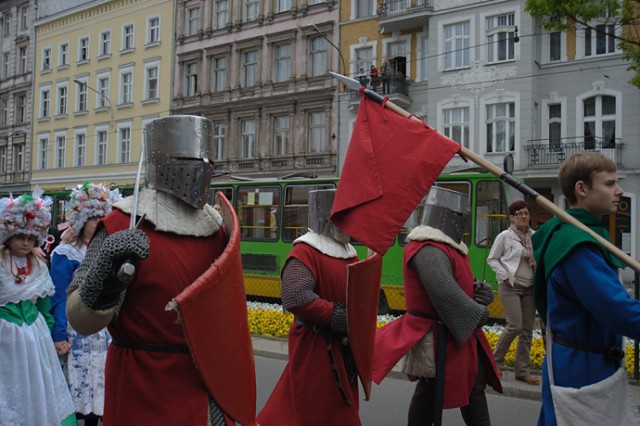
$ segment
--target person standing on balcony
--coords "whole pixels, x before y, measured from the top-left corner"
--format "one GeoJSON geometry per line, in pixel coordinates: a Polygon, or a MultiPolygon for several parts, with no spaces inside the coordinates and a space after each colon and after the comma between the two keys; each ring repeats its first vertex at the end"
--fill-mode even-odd
{"type": "Polygon", "coordinates": [[[375,91],[377,91],[377,87],[380,83],[379,76],[379,72],[377,68],[376,68],[374,64],[373,63],[370,67],[370,73],[369,71],[370,79],[370,88],[375,91]]]}
{"type": "Polygon", "coordinates": [[[389,94],[390,92],[389,86],[391,73],[390,67],[386,58],[383,61],[381,68],[381,78],[383,95],[389,94]]]}
{"type": "MultiPolygon", "coordinates": [[[[506,355],[513,340],[518,336],[515,367],[515,373],[516,379],[532,385],[540,385],[540,380],[530,374],[530,354],[533,329],[536,313],[533,289],[533,278],[536,265],[534,258],[531,240],[532,231],[529,225],[530,212],[525,201],[520,200],[510,204],[509,209],[511,226],[496,237],[490,252],[487,262],[496,274],[498,282],[498,290],[506,321],[506,325],[498,340],[494,352],[495,360],[498,366],[502,367],[506,355]]],[[[503,376],[501,370],[498,375],[503,376]]]]}

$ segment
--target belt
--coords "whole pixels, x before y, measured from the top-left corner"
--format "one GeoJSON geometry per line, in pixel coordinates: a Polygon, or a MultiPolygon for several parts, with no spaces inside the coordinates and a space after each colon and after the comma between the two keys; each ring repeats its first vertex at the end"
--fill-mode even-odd
{"type": "Polygon", "coordinates": [[[135,342],[131,342],[123,341],[112,337],[112,343],[119,347],[129,349],[139,350],[152,352],[173,353],[190,353],[190,348],[186,345],[174,345],[154,344],[135,342]]]}
{"type": "Polygon", "coordinates": [[[426,319],[430,319],[438,321],[440,320],[438,316],[435,314],[425,313],[417,311],[409,310],[407,312],[412,315],[421,318],[426,319]]]}
{"type": "Polygon", "coordinates": [[[597,347],[593,347],[572,342],[559,338],[553,334],[552,340],[560,345],[584,351],[592,353],[603,354],[607,358],[616,361],[622,360],[625,356],[625,352],[619,347],[611,347],[605,348],[597,347]]]}
{"type": "Polygon", "coordinates": [[[294,323],[311,329],[316,333],[322,335],[326,337],[331,337],[332,331],[330,327],[318,324],[296,316],[294,319],[294,323]]]}

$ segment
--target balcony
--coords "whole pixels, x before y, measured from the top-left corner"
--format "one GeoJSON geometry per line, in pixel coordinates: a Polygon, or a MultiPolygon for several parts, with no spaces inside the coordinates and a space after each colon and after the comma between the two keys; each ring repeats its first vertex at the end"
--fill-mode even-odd
{"type": "MultiPolygon", "coordinates": [[[[383,91],[382,80],[378,78],[379,83],[372,86],[370,83],[370,78],[367,76],[361,79],[357,77],[355,77],[361,81],[361,84],[365,85],[367,88],[375,90],[376,92],[388,97],[391,102],[403,108],[406,108],[411,105],[412,101],[409,95],[409,87],[411,84],[411,80],[394,76],[389,78],[389,85],[388,90],[383,91]]],[[[354,107],[360,104],[360,95],[358,91],[351,90],[349,93],[349,107],[354,107]]]]}
{"type": "Polygon", "coordinates": [[[432,14],[433,10],[433,0],[382,0],[378,19],[381,34],[387,34],[396,31],[408,30],[425,26],[428,19],[432,14]]]}
{"type": "Polygon", "coordinates": [[[529,140],[525,148],[528,153],[528,166],[552,166],[561,164],[565,159],[578,152],[588,151],[599,152],[614,161],[619,168],[622,164],[621,159],[621,153],[623,145],[620,138],[581,137],[565,138],[547,139],[529,140]]]}

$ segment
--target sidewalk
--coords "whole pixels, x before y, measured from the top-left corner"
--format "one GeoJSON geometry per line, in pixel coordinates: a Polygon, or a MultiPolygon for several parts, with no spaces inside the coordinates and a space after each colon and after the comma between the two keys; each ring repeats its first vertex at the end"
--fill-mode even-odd
{"type": "MultiPolygon", "coordinates": [[[[503,391],[503,395],[518,398],[536,400],[541,401],[541,385],[530,385],[515,379],[515,375],[513,369],[506,367],[503,371],[502,381],[503,391]]],[[[259,356],[286,360],[288,356],[287,339],[257,336],[252,336],[254,354],[259,356]]],[[[392,371],[389,376],[398,379],[406,379],[406,376],[400,372],[397,366],[392,371]]],[[[640,407],[640,386],[632,384],[631,389],[640,407]]],[[[486,392],[496,394],[498,393],[488,387],[486,392]]],[[[535,371],[531,373],[540,378],[540,371],[535,371]]]]}

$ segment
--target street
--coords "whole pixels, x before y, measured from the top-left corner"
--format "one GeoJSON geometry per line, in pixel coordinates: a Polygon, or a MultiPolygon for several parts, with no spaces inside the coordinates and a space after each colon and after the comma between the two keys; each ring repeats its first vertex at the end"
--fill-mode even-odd
{"type": "MultiPolygon", "coordinates": [[[[360,416],[364,426],[393,426],[406,424],[406,416],[414,385],[408,381],[387,377],[380,386],[374,384],[370,401],[360,400],[360,416]]],[[[505,426],[516,425],[523,426],[536,425],[540,408],[540,402],[526,399],[521,399],[487,394],[492,424],[498,426],[505,426]]],[[[255,356],[257,383],[257,409],[259,413],[280,376],[286,364],[285,360],[255,356]]],[[[443,424],[449,426],[465,425],[458,409],[445,411],[443,418],[443,424]]],[[[360,394],[362,398],[362,388],[360,394]]]]}

